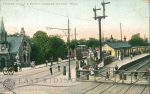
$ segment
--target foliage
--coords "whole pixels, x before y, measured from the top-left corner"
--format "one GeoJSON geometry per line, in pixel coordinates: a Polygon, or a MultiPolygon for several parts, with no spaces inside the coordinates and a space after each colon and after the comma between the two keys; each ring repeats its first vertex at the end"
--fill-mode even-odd
{"type": "Polygon", "coordinates": [[[145,46],[147,44],[145,40],[141,38],[139,33],[134,35],[133,35],[129,41],[129,43],[133,46],[145,46]]]}
{"type": "Polygon", "coordinates": [[[41,31],[37,31],[34,35],[32,39],[31,50],[32,48],[31,55],[31,59],[35,59],[34,60],[39,62],[37,63],[41,63],[45,61],[45,59],[48,59],[49,50],[48,37],[48,36],[45,32],[41,31]]]}
{"type": "Polygon", "coordinates": [[[55,62],[59,56],[60,57],[62,58],[65,57],[65,56],[67,52],[67,50],[65,42],[58,36],[48,36],[45,32],[41,31],[37,31],[34,35],[32,39],[30,39],[30,43],[32,51],[31,52],[31,60],[32,60],[36,61],[36,65],[37,64],[45,63],[45,60],[49,60],[50,61],[52,57],[55,62]]]}
{"type": "Polygon", "coordinates": [[[53,57],[53,60],[56,61],[57,61],[58,57],[64,58],[67,54],[67,50],[65,42],[58,36],[50,36],[49,39],[49,47],[50,51],[49,54],[50,52],[49,56],[53,57]]]}
{"type": "Polygon", "coordinates": [[[81,45],[87,45],[87,40],[85,39],[80,39],[79,41],[78,39],[78,44],[81,45]]]}
{"type": "Polygon", "coordinates": [[[90,47],[94,48],[99,46],[99,40],[98,40],[94,38],[89,38],[89,40],[87,40],[87,46],[90,47]]]}
{"type": "Polygon", "coordinates": [[[76,40],[71,40],[70,45],[70,47],[73,51],[78,44],[78,41],[76,40]]]}

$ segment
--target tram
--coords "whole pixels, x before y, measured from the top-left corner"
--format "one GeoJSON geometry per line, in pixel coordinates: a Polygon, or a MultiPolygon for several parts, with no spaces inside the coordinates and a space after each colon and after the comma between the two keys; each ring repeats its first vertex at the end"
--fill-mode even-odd
{"type": "Polygon", "coordinates": [[[88,47],[85,45],[77,45],[76,49],[77,59],[80,60],[88,57],[88,47]]]}

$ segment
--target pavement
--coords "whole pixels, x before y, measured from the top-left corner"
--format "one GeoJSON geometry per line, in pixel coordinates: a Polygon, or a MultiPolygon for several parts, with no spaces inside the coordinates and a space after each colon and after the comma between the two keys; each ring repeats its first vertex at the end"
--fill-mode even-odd
{"type": "MultiPolygon", "coordinates": [[[[31,67],[25,67],[20,70],[22,71],[16,72],[14,73],[17,74],[21,74],[23,72],[32,70],[36,70],[40,68],[45,68],[49,66],[52,64],[50,63],[49,62],[47,66],[45,65],[47,64],[43,64],[37,65],[33,68],[31,67]]],[[[53,67],[56,67],[57,64],[59,63],[59,64],[67,62],[69,60],[63,60],[59,62],[53,62],[53,67]]],[[[3,72],[0,72],[0,76],[3,75],[4,75],[3,72]]]]}
{"type": "MultiPolygon", "coordinates": [[[[53,75],[50,74],[49,67],[44,67],[47,65],[40,65],[38,68],[36,65],[36,68],[24,70],[20,72],[16,72],[13,76],[12,74],[11,79],[14,79],[16,84],[15,87],[15,89],[13,89],[13,92],[16,92],[18,94],[60,94],[60,91],[62,91],[69,87],[72,87],[77,85],[82,82],[76,82],[75,71],[76,63],[75,61],[71,61],[71,78],[73,79],[69,80],[68,79],[68,62],[65,62],[60,64],[61,68],[60,69],[60,73],[58,70],[57,64],[54,64],[53,67],[53,75]],[[66,75],[63,75],[63,66],[66,66],[66,75]]],[[[11,94],[13,93],[9,91],[5,91],[3,87],[1,86],[0,88],[2,87],[2,90],[0,90],[0,94],[2,93],[7,94],[11,94]]],[[[9,77],[5,77],[7,75],[5,75],[2,77],[9,78],[11,78],[9,77]]]]}
{"type": "Polygon", "coordinates": [[[131,60],[131,57],[126,57],[122,60],[117,60],[105,66],[106,67],[115,67],[117,64],[118,68],[119,68],[124,65],[129,63],[138,59],[146,56],[150,54],[147,53],[142,54],[134,56],[131,60]]]}

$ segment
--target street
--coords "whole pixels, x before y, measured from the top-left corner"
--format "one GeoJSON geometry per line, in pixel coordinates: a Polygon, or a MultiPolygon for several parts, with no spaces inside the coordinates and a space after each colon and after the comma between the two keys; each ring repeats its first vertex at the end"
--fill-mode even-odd
{"type": "MultiPolygon", "coordinates": [[[[26,93],[24,91],[24,87],[26,92],[27,91],[32,93],[30,94],[34,94],[30,91],[34,91],[34,88],[37,89],[37,87],[41,86],[43,87],[44,85],[44,89],[46,89],[45,86],[49,87],[53,86],[51,87],[57,87],[57,85],[61,85],[65,87],[64,85],[67,83],[67,86],[69,81],[68,78],[68,72],[66,72],[66,75],[63,75],[63,66],[66,66],[66,71],[68,71],[68,62],[66,62],[58,64],[60,65],[60,72],[58,72],[58,68],[57,63],[55,66],[54,64],[52,68],[53,72],[53,75],[50,74],[49,65],[48,67],[44,67],[37,69],[33,69],[20,72],[16,73],[13,74],[15,75],[1,75],[0,78],[1,78],[0,81],[1,82],[0,87],[0,92],[9,92],[11,91],[6,91],[3,86],[2,82],[9,78],[14,80],[15,82],[15,89],[13,91],[20,94],[26,93]],[[27,89],[29,88],[32,90],[26,90],[27,89]],[[32,89],[31,88],[32,86],[32,89]]],[[[71,68],[74,68],[74,70],[76,65],[75,61],[71,61],[71,68]]],[[[70,81],[70,82],[74,80],[75,82],[75,71],[71,71],[72,73],[72,79],[74,79],[70,81]]],[[[39,91],[35,90],[36,91],[39,93],[41,91],[45,91],[42,89],[43,90],[39,89],[37,90],[39,91]]]]}

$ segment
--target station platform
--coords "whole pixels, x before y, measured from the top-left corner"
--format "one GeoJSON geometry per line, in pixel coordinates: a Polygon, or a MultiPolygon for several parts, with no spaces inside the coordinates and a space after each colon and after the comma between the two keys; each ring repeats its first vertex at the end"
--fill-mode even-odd
{"type": "Polygon", "coordinates": [[[145,53],[143,54],[137,55],[133,57],[132,56],[132,60],[131,57],[126,57],[122,60],[117,60],[103,67],[115,67],[117,64],[118,68],[119,68],[124,65],[136,60],[144,57],[149,55],[149,53],[145,53]]]}
{"type": "Polygon", "coordinates": [[[114,74],[113,69],[116,65],[120,68],[120,67],[129,63],[136,60],[144,57],[149,55],[148,53],[144,53],[144,54],[137,55],[132,58],[132,59],[129,57],[127,57],[122,60],[118,60],[111,63],[103,67],[102,72],[99,74],[101,74],[100,76],[96,76],[95,78],[95,76],[91,76],[89,77],[89,81],[104,82],[112,83],[116,82],[119,83],[132,84],[130,83],[139,84],[146,84],[150,81],[150,77],[146,78],[148,77],[144,77],[140,76],[143,75],[143,73],[139,74],[138,75],[137,80],[134,76],[133,74],[132,77],[130,73],[130,75],[126,75],[126,77],[122,79],[126,79],[124,80],[120,79],[120,74],[114,74]],[[110,78],[108,79],[106,79],[106,72],[109,71],[110,73],[110,78]]]}

